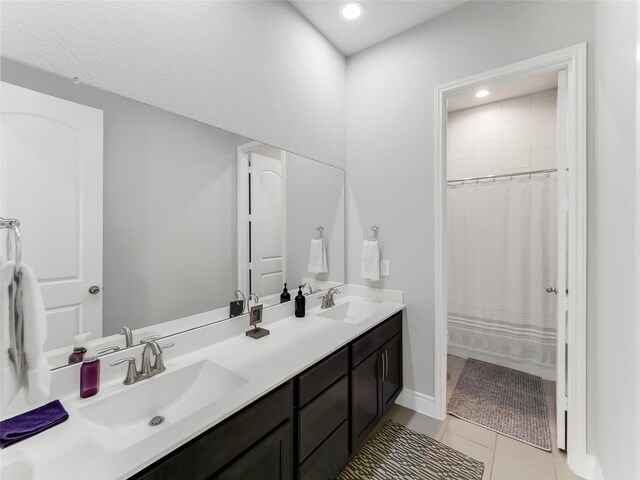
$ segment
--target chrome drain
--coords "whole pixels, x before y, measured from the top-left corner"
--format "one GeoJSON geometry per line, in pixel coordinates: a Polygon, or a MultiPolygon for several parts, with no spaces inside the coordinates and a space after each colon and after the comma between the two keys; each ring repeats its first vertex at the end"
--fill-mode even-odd
{"type": "Polygon", "coordinates": [[[148,423],[149,426],[157,426],[161,424],[165,421],[165,418],[162,416],[156,416],[152,418],[148,423]]]}

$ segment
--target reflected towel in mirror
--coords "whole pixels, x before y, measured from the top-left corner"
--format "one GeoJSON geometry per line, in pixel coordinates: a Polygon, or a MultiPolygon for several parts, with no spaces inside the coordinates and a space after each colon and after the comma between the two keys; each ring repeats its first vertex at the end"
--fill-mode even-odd
{"type": "Polygon", "coordinates": [[[17,280],[18,285],[15,302],[15,306],[18,323],[22,322],[23,334],[22,350],[24,354],[24,364],[23,385],[25,389],[28,402],[32,404],[40,403],[48,398],[51,377],[49,364],[44,356],[44,345],[47,334],[47,324],[44,304],[36,275],[30,267],[22,263],[17,280]]]}
{"type": "Polygon", "coordinates": [[[16,350],[11,344],[12,335],[10,325],[15,320],[14,311],[14,302],[16,285],[14,279],[14,262],[7,262],[0,267],[0,345],[1,349],[0,356],[0,389],[2,405],[8,405],[13,399],[18,390],[17,375],[17,368],[9,353],[16,350]]]}
{"type": "Polygon", "coordinates": [[[380,276],[380,264],[379,247],[377,239],[373,241],[368,240],[364,240],[363,243],[362,255],[361,276],[364,279],[375,281],[379,280],[380,276]]]}
{"type": "Polygon", "coordinates": [[[326,273],[328,269],[326,249],[324,238],[311,240],[308,266],[308,272],[316,274],[319,273],[326,273]]]}

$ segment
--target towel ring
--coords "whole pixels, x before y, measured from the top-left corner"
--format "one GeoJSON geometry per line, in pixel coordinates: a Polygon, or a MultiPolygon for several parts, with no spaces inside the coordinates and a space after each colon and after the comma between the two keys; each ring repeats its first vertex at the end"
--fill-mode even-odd
{"type": "Polygon", "coordinates": [[[5,219],[0,216],[0,228],[7,228],[12,233],[7,236],[7,260],[12,258],[11,254],[12,246],[15,254],[13,258],[14,262],[14,278],[18,276],[21,266],[21,236],[19,227],[21,223],[16,219],[5,219]]]}

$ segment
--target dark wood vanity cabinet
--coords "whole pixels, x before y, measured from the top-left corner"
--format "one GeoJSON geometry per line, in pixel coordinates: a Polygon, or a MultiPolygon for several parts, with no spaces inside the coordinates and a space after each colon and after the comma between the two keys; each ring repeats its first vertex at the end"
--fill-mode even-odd
{"type": "Polygon", "coordinates": [[[349,456],[348,433],[349,391],[349,375],[348,348],[344,347],[296,377],[294,381],[294,417],[296,425],[294,440],[295,451],[294,476],[304,480],[325,480],[334,479],[340,472],[346,463],[349,456]]]}
{"type": "Polygon", "coordinates": [[[372,330],[364,334],[351,344],[351,451],[355,452],[368,434],[384,414],[393,404],[402,388],[402,313],[399,312],[372,330]]]}
{"type": "Polygon", "coordinates": [[[132,478],[148,480],[170,480],[182,478],[193,480],[205,479],[288,480],[292,478],[292,429],[291,424],[292,402],[292,384],[288,382],[247,407],[240,412],[187,443],[136,475],[132,478]]]}
{"type": "Polygon", "coordinates": [[[399,312],[334,353],[330,355],[228,419],[192,440],[132,477],[138,479],[159,480],[183,478],[191,480],[208,479],[233,480],[334,480],[386,410],[392,406],[402,387],[402,313],[399,312]]]}

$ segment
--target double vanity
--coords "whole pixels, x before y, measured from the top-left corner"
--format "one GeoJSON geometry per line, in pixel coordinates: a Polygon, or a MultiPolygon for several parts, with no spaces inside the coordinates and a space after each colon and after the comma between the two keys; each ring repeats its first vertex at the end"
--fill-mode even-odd
{"type": "Polygon", "coordinates": [[[130,385],[123,384],[127,371],[127,361],[117,366],[108,366],[128,356],[140,360],[144,345],[102,357],[102,385],[97,396],[81,400],[77,392],[79,371],[75,366],[53,371],[52,399],[59,398],[69,413],[68,421],[1,452],[2,478],[142,478],[146,479],[199,478],[321,479],[336,476],[402,390],[402,292],[344,285],[331,308],[321,309],[321,293],[307,296],[307,316],[297,319],[293,314],[293,301],[265,310],[263,325],[272,333],[258,341],[244,335],[249,323],[246,315],[184,332],[158,342],[159,346],[174,344],[162,353],[166,371],[130,385]]]}

